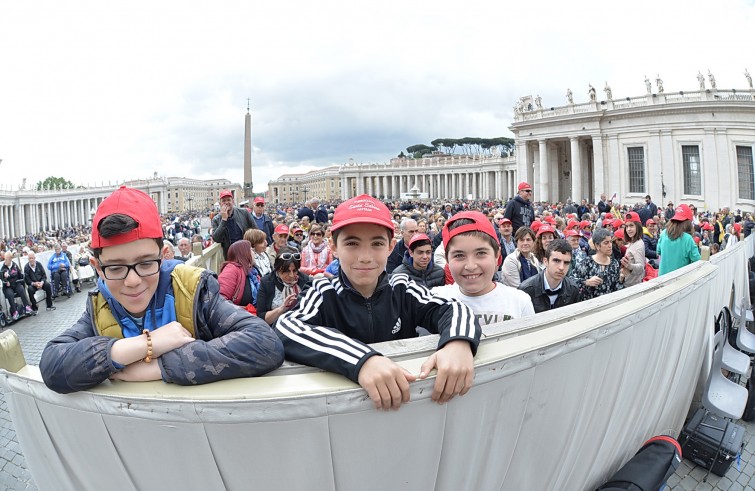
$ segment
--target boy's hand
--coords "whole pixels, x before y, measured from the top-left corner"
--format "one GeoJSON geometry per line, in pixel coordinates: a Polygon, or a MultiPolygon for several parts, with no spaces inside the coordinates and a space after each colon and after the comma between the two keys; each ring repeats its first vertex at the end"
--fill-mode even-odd
{"type": "Polygon", "coordinates": [[[182,346],[195,340],[190,334],[179,322],[174,321],[150,332],[152,340],[153,354],[155,358],[161,356],[166,353],[182,346]]]}
{"type": "Polygon", "coordinates": [[[367,392],[377,409],[398,409],[402,403],[408,402],[410,397],[409,383],[417,378],[389,359],[383,356],[376,355],[370,357],[363,365],[359,373],[358,382],[367,392]]]}
{"type": "Polygon", "coordinates": [[[139,361],[133,363],[125,367],[124,369],[117,372],[110,376],[110,380],[135,381],[148,381],[161,380],[162,378],[161,372],[158,364],[156,360],[152,360],[150,363],[146,363],[139,361]]]}
{"type": "Polygon", "coordinates": [[[433,368],[438,368],[437,376],[431,400],[444,404],[458,394],[463,395],[467,393],[473,384],[474,376],[474,362],[471,347],[468,341],[462,340],[455,340],[449,342],[425,361],[421,368],[420,379],[425,379],[433,368]]]}

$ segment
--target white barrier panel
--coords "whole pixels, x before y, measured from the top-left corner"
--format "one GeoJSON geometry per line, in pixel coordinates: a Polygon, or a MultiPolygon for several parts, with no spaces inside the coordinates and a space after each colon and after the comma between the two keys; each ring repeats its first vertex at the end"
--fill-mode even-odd
{"type": "MultiPolygon", "coordinates": [[[[285,367],[265,377],[225,381],[198,387],[181,387],[160,383],[106,383],[88,392],[68,395],[53,394],[40,381],[37,367],[26,366],[17,373],[1,372],[0,385],[4,386],[21,446],[36,483],[42,489],[270,489],[301,490],[356,489],[457,490],[462,489],[565,490],[594,489],[629,458],[649,436],[662,433],[678,434],[688,411],[705,358],[714,315],[728,300],[732,282],[745,273],[745,243],[710,262],[701,262],[630,289],[533,317],[506,322],[488,329],[477,356],[475,385],[469,393],[441,406],[429,400],[434,379],[411,383],[412,401],[397,411],[376,412],[363,390],[340,376],[298,367],[285,367]]],[[[378,346],[415,374],[438,338],[432,336],[378,346]]]]}

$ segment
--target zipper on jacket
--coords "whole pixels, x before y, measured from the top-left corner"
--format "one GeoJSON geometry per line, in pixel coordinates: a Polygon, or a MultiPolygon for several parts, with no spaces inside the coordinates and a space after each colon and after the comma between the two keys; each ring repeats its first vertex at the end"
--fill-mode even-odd
{"type": "Polygon", "coordinates": [[[365,299],[365,304],[368,314],[368,323],[369,335],[370,343],[373,343],[375,338],[374,333],[373,313],[370,299],[365,299]]]}

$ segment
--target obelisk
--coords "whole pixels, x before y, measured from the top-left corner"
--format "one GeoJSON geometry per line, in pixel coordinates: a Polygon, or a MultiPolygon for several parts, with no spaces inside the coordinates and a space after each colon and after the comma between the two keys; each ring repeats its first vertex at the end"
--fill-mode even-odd
{"type": "Polygon", "coordinates": [[[249,98],[248,100],[247,112],[245,118],[244,156],[244,181],[243,186],[245,199],[251,200],[253,196],[252,165],[251,167],[251,119],[249,103],[249,98]]]}

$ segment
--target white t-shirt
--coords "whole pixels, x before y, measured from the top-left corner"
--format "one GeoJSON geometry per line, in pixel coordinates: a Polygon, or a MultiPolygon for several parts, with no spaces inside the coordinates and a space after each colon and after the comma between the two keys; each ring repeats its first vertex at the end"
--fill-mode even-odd
{"type": "Polygon", "coordinates": [[[495,282],[495,288],[487,294],[479,296],[469,296],[462,294],[457,284],[434,287],[431,292],[443,298],[459,300],[473,310],[482,327],[490,324],[535,314],[531,299],[524,291],[495,282]]]}

